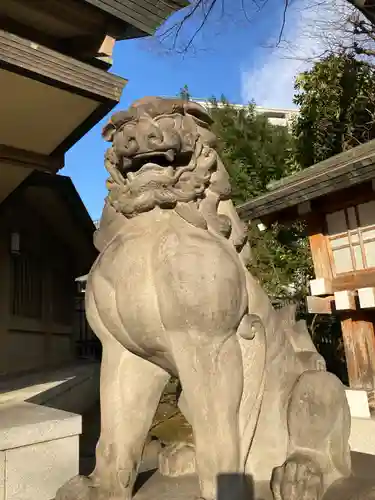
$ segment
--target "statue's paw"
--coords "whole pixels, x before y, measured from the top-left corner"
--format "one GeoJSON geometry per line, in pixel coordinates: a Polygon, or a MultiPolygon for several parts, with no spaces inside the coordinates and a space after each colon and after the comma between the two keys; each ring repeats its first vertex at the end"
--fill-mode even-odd
{"type": "Polygon", "coordinates": [[[283,465],[274,469],[272,474],[271,485],[274,500],[320,500],[323,494],[323,475],[318,465],[308,457],[301,455],[297,455],[289,457],[283,465]]]}
{"type": "Polygon", "coordinates": [[[195,473],[195,449],[193,445],[188,443],[174,443],[164,448],[159,454],[159,471],[163,476],[172,477],[176,477],[195,473]]]}
{"type": "Polygon", "coordinates": [[[96,481],[92,477],[76,476],[62,486],[57,492],[54,500],[130,500],[131,496],[125,496],[124,490],[118,491],[114,489],[110,491],[102,489],[96,481]]]}
{"type": "Polygon", "coordinates": [[[55,500],[96,500],[97,497],[93,494],[95,493],[91,479],[87,477],[83,476],[76,476],[62,486],[56,493],[55,500]]]}
{"type": "Polygon", "coordinates": [[[305,370],[326,371],[326,364],[324,359],[319,353],[315,352],[305,351],[300,351],[297,355],[302,363],[305,370]]]}

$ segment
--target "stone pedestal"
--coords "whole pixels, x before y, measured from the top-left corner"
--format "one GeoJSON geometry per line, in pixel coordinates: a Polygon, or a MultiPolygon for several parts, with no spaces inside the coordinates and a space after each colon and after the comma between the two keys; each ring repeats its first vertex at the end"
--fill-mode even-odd
{"type": "Polygon", "coordinates": [[[59,487],[78,473],[79,457],[79,436],[81,432],[81,416],[50,408],[22,402],[15,404],[5,404],[0,406],[0,499],[5,500],[51,500],[59,487]]]}
{"type": "MultiPolygon", "coordinates": [[[[340,480],[331,487],[325,494],[322,500],[373,500],[375,497],[375,481],[373,476],[373,472],[375,464],[374,457],[375,456],[352,452],[353,470],[353,476],[344,480],[340,480]]],[[[164,477],[157,472],[150,477],[141,478],[140,485],[133,500],[191,500],[199,497],[199,493],[198,478],[194,475],[171,478],[164,477]]],[[[274,500],[269,487],[269,482],[261,481],[255,483],[251,477],[248,477],[249,491],[248,500],[274,500]]],[[[221,500],[220,483],[220,478],[218,481],[218,495],[217,499],[221,500]]]]}

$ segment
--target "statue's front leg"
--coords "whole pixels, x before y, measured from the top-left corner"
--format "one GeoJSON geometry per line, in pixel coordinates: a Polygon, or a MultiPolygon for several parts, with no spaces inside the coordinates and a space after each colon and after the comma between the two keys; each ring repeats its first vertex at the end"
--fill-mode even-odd
{"type": "Polygon", "coordinates": [[[94,482],[98,484],[100,489],[113,493],[118,491],[119,498],[123,500],[130,499],[133,486],[138,470],[145,441],[150,428],[163,390],[169,378],[168,374],[162,369],[124,349],[122,353],[117,353],[117,349],[122,349],[120,345],[107,345],[104,342],[101,378],[101,433],[96,452],[96,467],[92,475],[94,482]]]}
{"type": "Polygon", "coordinates": [[[136,356],[125,349],[112,338],[108,337],[103,343],[103,356],[101,368],[100,395],[101,419],[101,433],[96,452],[96,468],[89,478],[81,477],[76,477],[60,489],[55,500],[131,500],[132,492],[142,454],[145,441],[162,392],[169,378],[168,374],[158,367],[145,360],[136,356]]]}
{"type": "Polygon", "coordinates": [[[287,415],[289,436],[288,456],[283,465],[274,469],[271,481],[271,487],[275,500],[320,500],[331,484],[339,478],[348,477],[351,473],[350,449],[348,443],[350,431],[350,413],[343,385],[335,376],[327,372],[319,371],[307,371],[300,376],[291,393],[287,415]]]}
{"type": "Polygon", "coordinates": [[[172,334],[173,353],[178,370],[188,411],[188,417],[193,429],[195,445],[196,468],[198,473],[202,499],[207,500],[242,500],[247,498],[245,481],[240,469],[240,449],[238,415],[243,386],[242,358],[239,343],[234,333],[216,337],[211,333],[195,332],[177,332],[172,334]]]}

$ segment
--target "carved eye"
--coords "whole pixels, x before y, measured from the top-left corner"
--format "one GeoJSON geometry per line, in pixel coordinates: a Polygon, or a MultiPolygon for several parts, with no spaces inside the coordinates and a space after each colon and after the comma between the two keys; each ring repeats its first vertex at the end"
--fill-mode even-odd
{"type": "Polygon", "coordinates": [[[124,131],[128,132],[132,130],[136,127],[136,122],[134,121],[129,121],[123,124],[125,125],[122,126],[122,130],[126,130],[124,131]]]}
{"type": "Polygon", "coordinates": [[[169,116],[164,116],[154,121],[157,121],[159,125],[159,127],[162,127],[166,129],[171,129],[175,128],[176,124],[176,123],[175,119],[169,116]]]}

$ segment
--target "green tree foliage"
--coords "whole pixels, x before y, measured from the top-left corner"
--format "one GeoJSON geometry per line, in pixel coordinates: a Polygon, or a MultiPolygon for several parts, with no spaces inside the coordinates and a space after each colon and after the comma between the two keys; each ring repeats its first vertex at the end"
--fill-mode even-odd
{"type": "Polygon", "coordinates": [[[191,99],[191,98],[188,87],[185,83],[184,87],[181,88],[180,91],[179,95],[181,99],[188,101],[191,99]]]}
{"type": "MultiPolygon", "coordinates": [[[[293,172],[289,161],[293,140],[287,128],[272,125],[266,117],[256,112],[255,104],[251,103],[243,109],[229,104],[223,96],[219,101],[214,98],[210,100],[211,106],[210,112],[214,122],[213,129],[218,139],[218,151],[230,175],[233,193],[232,197],[235,204],[240,204],[267,191],[267,184],[293,172]]],[[[291,300],[298,301],[306,292],[307,281],[311,274],[311,262],[307,242],[303,235],[303,227],[299,223],[287,229],[277,225],[262,233],[254,223],[249,228],[249,239],[252,249],[251,270],[263,285],[275,304],[279,304],[291,300]]],[[[180,92],[180,97],[190,96],[189,90],[186,85],[180,92]]]]}
{"type": "Polygon", "coordinates": [[[316,63],[312,69],[301,74],[296,80],[296,93],[294,101],[300,108],[300,114],[294,125],[293,132],[295,139],[295,161],[301,168],[305,168],[339,153],[375,138],[375,69],[365,62],[356,60],[352,55],[332,55],[316,63]]]}
{"type": "Polygon", "coordinates": [[[256,112],[255,103],[250,103],[246,108],[237,108],[222,98],[220,102],[211,98],[211,115],[214,120],[213,129],[219,139],[219,151],[232,179],[233,191],[233,198],[236,203],[242,203],[251,198],[265,192],[269,183],[291,173],[287,166],[287,162],[292,148],[292,138],[286,127],[272,126],[265,116],[256,112]]]}
{"type": "MultiPolygon", "coordinates": [[[[357,60],[353,54],[344,53],[327,57],[316,63],[311,70],[303,73],[296,80],[296,93],[294,102],[300,107],[300,114],[294,124],[293,131],[295,140],[292,158],[296,168],[306,168],[317,163],[375,138],[375,67],[364,60],[357,60]]],[[[338,316],[314,316],[308,315],[306,319],[311,323],[310,329],[315,344],[326,360],[328,368],[339,376],[343,382],[347,383],[346,365],[340,324],[338,316]]]]}
{"type": "MultiPolygon", "coordinates": [[[[308,283],[314,276],[310,250],[303,223],[296,222],[287,227],[277,224],[265,231],[260,231],[255,223],[249,225],[249,240],[252,251],[252,257],[249,269],[262,285],[276,307],[292,302],[297,303],[299,316],[306,319],[313,339],[318,349],[326,360],[328,368],[347,383],[347,377],[340,325],[333,316],[324,317],[306,314],[305,305],[305,297],[309,294],[308,283]]],[[[219,152],[231,177],[234,199],[237,204],[266,192],[270,183],[293,173],[302,167],[295,161],[294,150],[294,139],[286,128],[272,125],[264,116],[257,114],[254,103],[243,109],[239,109],[222,99],[220,103],[213,99],[211,114],[214,120],[213,128],[219,140],[219,152]]]]}
{"type": "Polygon", "coordinates": [[[260,231],[255,224],[249,224],[249,241],[251,246],[252,256],[249,269],[262,285],[276,307],[281,306],[289,302],[297,303],[301,312],[304,308],[304,300],[308,290],[308,280],[312,278],[312,266],[310,252],[307,239],[304,235],[304,229],[302,224],[296,223],[290,227],[286,228],[281,225],[276,224],[264,231],[260,231]]]}
{"type": "MultiPolygon", "coordinates": [[[[219,102],[215,99],[211,99],[211,115],[214,120],[213,129],[218,138],[218,149],[231,178],[233,192],[232,197],[236,205],[242,203],[251,198],[265,193],[270,182],[278,180],[294,171],[289,160],[293,145],[293,138],[286,127],[272,125],[264,115],[257,113],[255,103],[250,103],[246,108],[238,108],[228,103],[224,97],[219,102]]],[[[311,275],[311,262],[307,241],[303,234],[303,225],[297,223],[287,229],[279,225],[275,225],[267,231],[260,231],[255,223],[249,226],[249,239],[252,249],[251,271],[256,276],[276,305],[290,300],[299,301],[306,292],[307,281],[311,275]]]]}
{"type": "MultiPolygon", "coordinates": [[[[305,315],[305,298],[308,293],[308,281],[313,278],[313,269],[308,241],[304,233],[303,223],[295,223],[287,228],[277,224],[265,231],[260,231],[255,223],[249,225],[249,240],[252,251],[250,270],[267,292],[276,307],[289,302],[297,302],[301,316],[307,320],[314,341],[326,360],[329,369],[338,375],[344,382],[347,381],[340,326],[333,316],[321,317],[305,315]]],[[[257,114],[254,103],[243,109],[234,107],[223,98],[219,101],[211,99],[211,115],[214,120],[213,128],[218,138],[218,149],[231,178],[234,202],[239,204],[266,192],[268,184],[292,173],[301,168],[294,159],[294,139],[286,128],[274,126],[262,115],[257,114]]],[[[190,95],[186,86],[185,91],[190,95]]]]}

